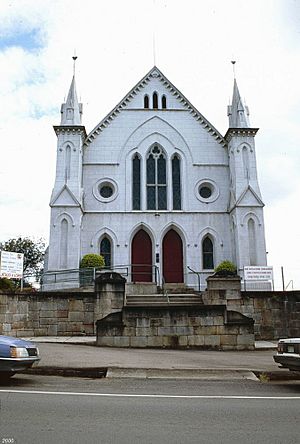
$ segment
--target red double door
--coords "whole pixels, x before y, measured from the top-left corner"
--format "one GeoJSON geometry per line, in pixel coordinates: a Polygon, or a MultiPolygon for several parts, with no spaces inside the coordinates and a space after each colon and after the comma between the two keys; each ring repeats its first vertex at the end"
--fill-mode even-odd
{"type": "MultiPolygon", "coordinates": [[[[149,235],[142,229],[137,232],[132,241],[132,282],[152,282],[153,278],[153,261],[152,242],[149,235]]],[[[175,230],[171,229],[164,236],[162,248],[163,258],[163,274],[165,282],[170,283],[183,283],[183,246],[181,238],[175,230]]]]}

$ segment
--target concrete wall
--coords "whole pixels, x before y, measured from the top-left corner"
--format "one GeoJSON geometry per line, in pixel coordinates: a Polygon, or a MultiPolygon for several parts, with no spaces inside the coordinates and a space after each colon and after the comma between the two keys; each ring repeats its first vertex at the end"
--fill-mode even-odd
{"type": "Polygon", "coordinates": [[[170,348],[193,348],[227,350],[248,350],[254,349],[253,321],[236,312],[227,312],[225,307],[219,306],[217,307],[146,307],[124,308],[122,312],[109,314],[106,318],[97,321],[97,346],[157,348],[163,347],[170,348]]]}
{"type": "Polygon", "coordinates": [[[43,293],[6,294],[0,294],[0,334],[3,335],[27,337],[30,336],[54,336],[91,335],[95,334],[94,327],[94,320],[95,307],[97,300],[94,293],[43,293]]]}

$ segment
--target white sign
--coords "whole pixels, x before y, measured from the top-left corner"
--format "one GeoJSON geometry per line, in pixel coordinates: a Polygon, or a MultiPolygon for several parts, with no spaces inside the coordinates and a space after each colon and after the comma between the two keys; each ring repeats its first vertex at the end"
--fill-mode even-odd
{"type": "Polygon", "coordinates": [[[273,267],[269,266],[245,266],[244,269],[244,280],[250,281],[252,280],[256,280],[263,281],[261,280],[268,281],[272,281],[273,279],[273,267]]]}
{"type": "Polygon", "coordinates": [[[19,253],[4,251],[0,251],[0,277],[4,278],[3,277],[11,279],[22,279],[23,275],[23,267],[24,253],[19,253]]]}

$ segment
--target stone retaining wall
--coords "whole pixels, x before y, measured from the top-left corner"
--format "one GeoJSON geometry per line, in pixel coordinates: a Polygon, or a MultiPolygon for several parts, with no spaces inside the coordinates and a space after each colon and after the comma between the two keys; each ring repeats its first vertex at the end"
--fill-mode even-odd
{"type": "Polygon", "coordinates": [[[89,293],[37,292],[39,293],[0,294],[0,335],[6,335],[26,337],[35,336],[52,336],[95,335],[95,318],[94,318],[96,299],[94,293],[89,293]]]}
{"type": "Polygon", "coordinates": [[[212,307],[193,307],[138,307],[132,308],[126,307],[120,312],[111,314],[102,319],[97,321],[97,346],[152,348],[193,348],[227,350],[254,350],[254,342],[253,321],[237,312],[228,312],[224,306],[212,307]]]}

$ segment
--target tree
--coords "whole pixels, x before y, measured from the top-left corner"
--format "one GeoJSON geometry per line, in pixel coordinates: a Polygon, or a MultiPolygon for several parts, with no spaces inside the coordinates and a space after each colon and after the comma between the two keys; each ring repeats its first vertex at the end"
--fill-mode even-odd
{"type": "Polygon", "coordinates": [[[0,250],[22,253],[24,254],[24,260],[23,271],[25,275],[31,274],[32,273],[37,274],[42,270],[45,251],[45,244],[43,239],[33,240],[28,237],[20,238],[14,238],[4,242],[0,243],[0,250]]]}

